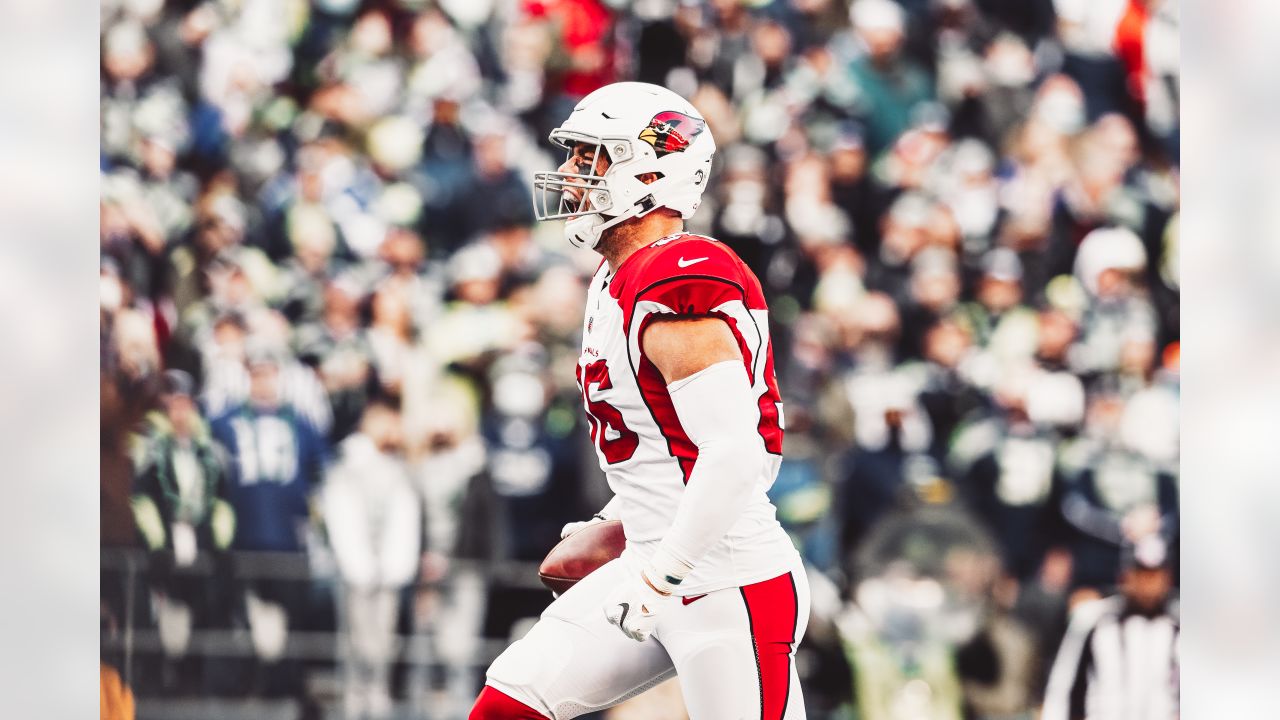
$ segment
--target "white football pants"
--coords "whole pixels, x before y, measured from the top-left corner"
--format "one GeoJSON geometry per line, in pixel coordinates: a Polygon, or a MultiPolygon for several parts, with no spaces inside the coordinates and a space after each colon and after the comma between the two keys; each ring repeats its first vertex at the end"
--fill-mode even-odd
{"type": "Polygon", "coordinates": [[[644,642],[634,641],[606,621],[603,606],[606,595],[635,569],[622,557],[602,566],[553,602],[530,631],[495,660],[487,672],[487,684],[555,720],[564,720],[616,705],[678,675],[690,720],[805,720],[805,711],[793,657],[807,626],[810,604],[808,581],[799,560],[790,572],[765,581],[669,602],[659,614],[655,634],[644,642]]]}

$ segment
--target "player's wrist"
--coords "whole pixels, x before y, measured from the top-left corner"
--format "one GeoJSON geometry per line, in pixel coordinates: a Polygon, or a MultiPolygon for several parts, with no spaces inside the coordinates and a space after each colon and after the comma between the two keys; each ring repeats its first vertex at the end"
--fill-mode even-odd
{"type": "Polygon", "coordinates": [[[660,576],[651,568],[647,568],[641,571],[640,575],[642,583],[651,591],[662,598],[667,598],[672,596],[676,586],[668,582],[660,576]]]}
{"type": "Polygon", "coordinates": [[[660,544],[642,573],[642,577],[647,585],[658,594],[665,597],[674,594],[693,567],[690,564],[682,560],[668,548],[660,544]]]}

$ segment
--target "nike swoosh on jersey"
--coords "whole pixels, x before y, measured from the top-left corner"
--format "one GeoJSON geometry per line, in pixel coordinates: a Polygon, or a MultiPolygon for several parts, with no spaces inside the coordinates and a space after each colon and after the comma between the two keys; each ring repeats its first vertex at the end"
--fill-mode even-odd
{"type": "Polygon", "coordinates": [[[686,606],[699,599],[706,597],[706,593],[694,596],[685,596],[681,597],[682,604],[686,606]]]}
{"type": "Polygon", "coordinates": [[[683,257],[680,257],[677,262],[678,266],[681,268],[686,268],[692,265],[705,260],[709,259],[709,256],[686,261],[683,257]]]}

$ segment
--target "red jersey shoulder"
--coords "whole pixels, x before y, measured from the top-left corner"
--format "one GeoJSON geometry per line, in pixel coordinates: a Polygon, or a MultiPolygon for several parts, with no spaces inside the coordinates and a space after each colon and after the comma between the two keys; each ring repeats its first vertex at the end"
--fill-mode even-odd
{"type": "Polygon", "coordinates": [[[744,298],[748,291],[750,273],[732,249],[716,240],[698,235],[683,234],[664,238],[636,252],[636,257],[624,264],[610,290],[624,303],[644,301],[656,302],[679,314],[704,314],[724,301],[744,298]]]}

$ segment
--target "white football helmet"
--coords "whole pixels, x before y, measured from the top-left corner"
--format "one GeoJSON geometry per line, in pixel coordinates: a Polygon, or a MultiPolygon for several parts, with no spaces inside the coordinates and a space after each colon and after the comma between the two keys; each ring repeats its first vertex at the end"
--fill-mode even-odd
{"type": "Polygon", "coordinates": [[[603,151],[611,163],[601,176],[593,166],[588,173],[544,172],[534,174],[534,210],[538,220],[566,219],[566,237],[577,247],[595,248],[605,230],[633,217],[641,217],[662,206],[676,211],[687,220],[698,208],[709,177],[715,143],[703,117],[688,101],[666,88],[646,83],[619,82],[598,89],[581,100],[564,123],[549,134],[550,141],[572,153],[575,145],[584,143],[593,148],[597,159],[603,151]],[[646,173],[656,173],[659,179],[647,185],[636,177],[646,173]]]}

